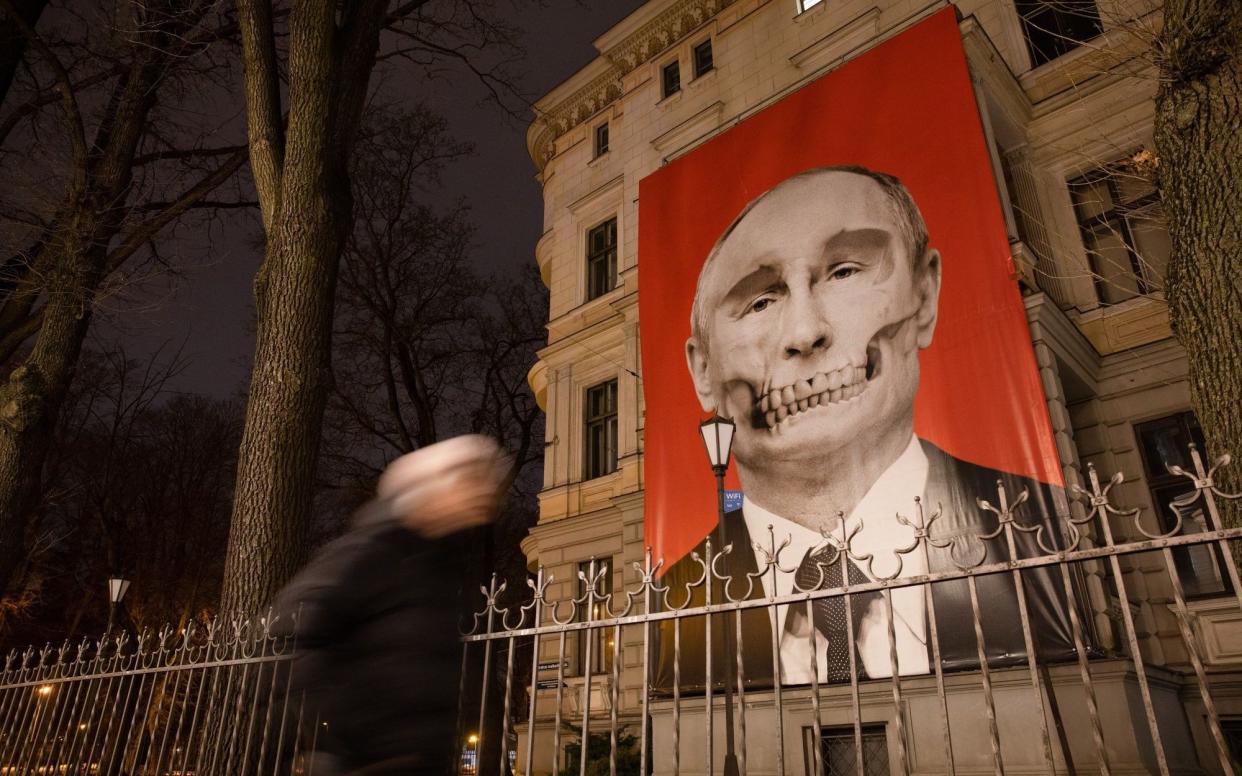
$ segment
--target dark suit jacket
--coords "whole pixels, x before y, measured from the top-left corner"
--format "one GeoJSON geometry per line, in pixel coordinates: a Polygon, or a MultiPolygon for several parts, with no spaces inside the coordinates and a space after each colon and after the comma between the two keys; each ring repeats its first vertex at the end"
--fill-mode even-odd
{"type": "MultiPolygon", "coordinates": [[[[926,441],[921,441],[929,466],[924,498],[926,519],[939,507],[943,513],[931,527],[931,537],[948,548],[929,547],[929,573],[958,570],[950,553],[972,564],[985,548],[984,565],[1010,560],[1004,533],[985,542],[975,538],[993,532],[998,526],[997,514],[980,509],[975,499],[982,498],[997,506],[997,481],[1003,483],[1011,505],[1025,489],[1029,500],[1015,510],[1015,521],[1024,526],[1044,524],[1044,544],[1064,546],[1052,488],[1037,481],[972,464],[955,458],[926,441]]],[[[1073,660],[1074,650],[1064,588],[1056,566],[1022,571],[1032,635],[1040,660],[1073,660]]],[[[1027,659],[1015,588],[1010,572],[978,576],[976,582],[988,665],[994,667],[1017,664],[1027,659]]],[[[942,664],[945,671],[978,669],[979,661],[967,580],[962,579],[932,584],[942,664]]],[[[764,688],[773,684],[773,607],[743,610],[742,653],[747,687],[764,688]]],[[[731,595],[736,599],[746,594],[746,574],[757,572],[756,559],[741,509],[725,514],[726,541],[734,548],[721,564],[731,579],[731,595]]],[[[684,692],[704,689],[704,617],[682,619],[680,639],[680,686],[684,692]]],[[[689,594],[692,607],[705,604],[705,587],[687,588],[703,571],[688,553],[663,576],[671,606],[681,607],[689,594]]],[[[673,622],[664,620],[657,634],[657,659],[651,686],[658,691],[671,691],[673,675],[673,622]]],[[[713,675],[718,683],[724,680],[722,652],[724,617],[713,617],[713,675]]],[[[1019,558],[1044,555],[1033,533],[1014,531],[1019,558]]],[[[765,595],[762,583],[756,579],[749,598],[762,599],[765,595]]],[[[802,559],[781,557],[782,565],[789,567],[802,559]]],[[[703,558],[706,538],[694,550],[703,558]]],[[[722,601],[720,593],[714,593],[714,602],[722,601]]],[[[778,634],[784,623],[774,623],[778,634]]]]}

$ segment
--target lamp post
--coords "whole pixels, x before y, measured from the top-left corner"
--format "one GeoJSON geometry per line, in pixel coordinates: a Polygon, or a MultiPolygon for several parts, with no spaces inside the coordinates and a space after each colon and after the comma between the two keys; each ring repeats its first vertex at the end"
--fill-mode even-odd
{"type": "MultiPolygon", "coordinates": [[[[717,493],[718,519],[714,541],[718,553],[726,546],[725,527],[725,502],[724,479],[728,468],[735,423],[718,415],[700,423],[700,433],[703,439],[709,461],[716,479],[717,493]]],[[[733,672],[736,668],[736,648],[733,632],[729,627],[726,614],[724,638],[725,679],[724,683],[726,738],[726,751],[724,765],[724,776],[738,776],[739,770],[735,747],[735,736],[733,716],[733,672]]],[[[713,583],[709,567],[708,584],[713,583]]],[[[709,556],[709,563],[714,561],[709,556]]]]}
{"type": "Polygon", "coordinates": [[[126,579],[118,577],[110,577],[108,581],[109,609],[107,629],[105,635],[110,635],[113,626],[116,607],[121,603],[131,583],[126,579]]]}

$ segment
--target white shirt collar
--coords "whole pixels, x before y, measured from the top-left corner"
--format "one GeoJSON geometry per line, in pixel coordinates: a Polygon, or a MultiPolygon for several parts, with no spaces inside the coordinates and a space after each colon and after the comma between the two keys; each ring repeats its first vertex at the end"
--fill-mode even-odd
{"type": "MultiPolygon", "coordinates": [[[[845,521],[847,536],[861,521],[863,528],[851,541],[851,548],[856,557],[871,553],[875,556],[872,566],[878,576],[891,576],[896,569],[897,557],[893,550],[910,546],[914,540],[914,529],[896,521],[897,513],[914,523],[914,498],[925,493],[929,463],[918,438],[912,435],[910,442],[902,453],[875,481],[845,521]]],[[[788,539],[790,544],[781,551],[779,559],[784,568],[796,568],[808,550],[826,543],[820,533],[768,511],[743,496],[743,516],[751,541],[769,549],[768,525],[772,526],[776,548],[788,539]]],[[[920,587],[910,587],[894,591],[894,604],[898,617],[904,620],[918,638],[924,640],[925,615],[920,587]]],[[[901,555],[901,576],[913,576],[927,572],[924,552],[916,551],[901,555]]],[[[762,574],[765,594],[780,596],[792,592],[794,573],[777,573],[776,578],[777,590],[772,591],[772,574],[762,574]]],[[[866,563],[857,565],[862,571],[870,573],[866,563]]],[[[780,621],[784,621],[786,607],[781,606],[780,621]]],[[[762,556],[756,555],[757,562],[762,563],[762,556]]]]}

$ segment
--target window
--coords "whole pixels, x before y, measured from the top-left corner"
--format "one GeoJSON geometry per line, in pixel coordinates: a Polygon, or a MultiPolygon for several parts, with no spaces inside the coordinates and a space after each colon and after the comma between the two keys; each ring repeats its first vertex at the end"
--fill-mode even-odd
{"type": "Polygon", "coordinates": [[[1079,45],[1101,34],[1103,30],[1094,0],[1014,0],[1021,21],[1033,67],[1037,67],[1069,52],[1079,45]]]}
{"type": "Polygon", "coordinates": [[[713,56],[712,41],[708,39],[695,46],[692,51],[693,55],[693,66],[695,79],[700,77],[711,71],[714,67],[713,56]]]}
{"type": "Polygon", "coordinates": [[[594,145],[594,154],[597,158],[609,150],[609,124],[606,122],[595,128],[594,145]]]}
{"type": "MultiPolygon", "coordinates": [[[[824,776],[854,776],[858,774],[856,745],[853,726],[821,728],[821,751],[824,776]]],[[[861,732],[861,750],[864,776],[887,776],[890,772],[885,725],[863,725],[861,732]]],[[[804,731],[804,757],[808,776],[814,772],[814,756],[809,747],[813,745],[814,729],[808,726],[804,731]]]]}
{"type": "Polygon", "coordinates": [[[591,479],[611,473],[617,469],[617,383],[615,379],[588,389],[586,393],[585,421],[586,433],[585,479],[591,479]]]}
{"type": "MultiPolygon", "coordinates": [[[[1193,485],[1187,478],[1169,473],[1168,466],[1179,466],[1190,473],[1194,471],[1188,448],[1193,441],[1202,452],[1205,438],[1192,411],[1171,416],[1139,424],[1135,428],[1143,462],[1145,475],[1161,532],[1172,530],[1177,521],[1176,509],[1182,520],[1180,534],[1194,534],[1210,530],[1202,499],[1186,506],[1175,507],[1172,502],[1193,492],[1193,485]]],[[[1228,592],[1227,577],[1222,574],[1222,561],[1218,545],[1211,543],[1173,548],[1175,566],[1188,596],[1201,596],[1228,592]]]]}
{"type": "Polygon", "coordinates": [[[662,96],[666,98],[680,91],[681,86],[679,61],[676,59],[663,67],[661,71],[662,77],[662,96]]]}
{"type": "MultiPolygon", "coordinates": [[[[589,656],[591,673],[595,675],[611,672],[613,664],[614,630],[610,627],[577,632],[577,673],[585,676],[589,656]]],[[[595,574],[604,569],[596,588],[594,602],[590,608],[592,621],[606,618],[608,614],[606,599],[612,592],[612,580],[613,566],[611,557],[594,560],[595,574]]],[[[577,597],[582,598],[587,592],[586,579],[590,577],[591,561],[578,563],[577,597]]],[[[576,617],[577,622],[586,622],[586,606],[579,607],[576,617]]]]}
{"type": "Polygon", "coordinates": [[[589,231],[587,238],[587,301],[594,299],[607,293],[615,288],[617,269],[617,222],[615,217],[589,231]]]}
{"type": "Polygon", "coordinates": [[[799,12],[805,11],[820,4],[821,0],[799,0],[799,12]]]}
{"type": "Polygon", "coordinates": [[[1170,244],[1162,207],[1150,176],[1138,170],[1132,159],[1098,169],[1068,183],[1100,304],[1114,304],[1160,289],[1170,251],[1170,244]]]}

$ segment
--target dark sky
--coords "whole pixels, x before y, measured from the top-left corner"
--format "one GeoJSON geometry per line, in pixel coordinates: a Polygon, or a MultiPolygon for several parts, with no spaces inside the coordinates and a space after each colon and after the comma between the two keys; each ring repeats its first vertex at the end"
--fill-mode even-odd
{"type": "MultiPolygon", "coordinates": [[[[253,346],[251,285],[260,257],[255,218],[231,214],[216,227],[208,248],[186,228],[187,240],[175,242],[184,268],[174,281],[149,283],[138,298],[118,301],[113,310],[105,304],[94,330],[97,341],[121,341],[134,357],[145,358],[163,348],[166,353],[181,347],[189,365],[172,386],[177,390],[227,396],[245,387],[249,354],[253,346]]],[[[494,106],[483,103],[484,91],[465,74],[411,85],[411,94],[423,93],[429,105],[448,119],[456,133],[476,146],[476,154],[444,171],[444,199],[466,198],[472,207],[477,236],[476,261],[491,268],[534,261],[534,246],[542,231],[542,198],[525,145],[526,122],[509,121],[494,106]]],[[[591,41],[642,4],[644,0],[547,0],[543,7],[509,12],[524,31],[525,61],[520,64],[523,89],[536,98],[566,79],[596,55],[591,41]]]]}

